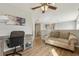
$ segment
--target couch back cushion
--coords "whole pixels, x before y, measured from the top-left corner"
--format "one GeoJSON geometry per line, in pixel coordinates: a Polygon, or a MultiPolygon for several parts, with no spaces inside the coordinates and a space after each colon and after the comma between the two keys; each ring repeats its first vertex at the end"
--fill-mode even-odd
{"type": "Polygon", "coordinates": [[[60,38],[59,37],[59,32],[57,31],[52,32],[50,33],[50,37],[60,38]]]}
{"type": "Polygon", "coordinates": [[[60,33],[59,37],[64,39],[68,39],[70,34],[69,32],[60,32],[60,33]]]}

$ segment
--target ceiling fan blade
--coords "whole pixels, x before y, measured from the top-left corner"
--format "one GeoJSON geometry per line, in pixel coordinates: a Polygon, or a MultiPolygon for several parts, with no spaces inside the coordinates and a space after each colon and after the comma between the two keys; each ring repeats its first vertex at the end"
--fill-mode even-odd
{"type": "Polygon", "coordinates": [[[48,8],[55,10],[58,8],[53,6],[48,5],[48,8]]]}
{"type": "Polygon", "coordinates": [[[41,7],[42,6],[38,6],[31,9],[33,9],[33,10],[41,7]]]}

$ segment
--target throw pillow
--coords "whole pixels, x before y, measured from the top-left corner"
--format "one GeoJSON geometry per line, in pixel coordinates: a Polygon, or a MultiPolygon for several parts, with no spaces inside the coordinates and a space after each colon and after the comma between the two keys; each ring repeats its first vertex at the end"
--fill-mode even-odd
{"type": "Polygon", "coordinates": [[[60,36],[59,37],[64,39],[68,39],[70,34],[69,32],[60,32],[60,36]]]}
{"type": "Polygon", "coordinates": [[[50,37],[53,37],[58,38],[59,36],[59,32],[57,31],[52,32],[50,33],[50,37]]]}

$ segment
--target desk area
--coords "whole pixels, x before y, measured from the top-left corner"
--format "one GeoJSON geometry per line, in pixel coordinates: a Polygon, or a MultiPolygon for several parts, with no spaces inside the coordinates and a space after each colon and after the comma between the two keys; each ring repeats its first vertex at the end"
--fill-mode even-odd
{"type": "MultiPolygon", "coordinates": [[[[6,44],[6,39],[7,41],[10,36],[10,35],[5,34],[1,34],[0,37],[0,56],[3,56],[4,54],[4,52],[8,51],[12,49],[14,48],[8,48],[6,44]]],[[[31,43],[31,46],[30,47],[34,46],[33,45],[33,34],[31,33],[25,33],[24,42],[24,49],[27,49],[28,48],[27,43],[31,43]]]]}

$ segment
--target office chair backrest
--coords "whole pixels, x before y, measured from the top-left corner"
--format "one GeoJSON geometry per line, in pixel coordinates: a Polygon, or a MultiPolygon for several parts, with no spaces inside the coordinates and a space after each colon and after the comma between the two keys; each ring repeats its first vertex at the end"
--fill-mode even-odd
{"type": "Polygon", "coordinates": [[[10,35],[10,40],[9,38],[10,46],[11,47],[18,46],[24,44],[24,35],[25,35],[24,31],[12,31],[10,35]]]}
{"type": "Polygon", "coordinates": [[[24,37],[24,31],[12,31],[10,37],[10,38],[19,37],[24,37]]]}

